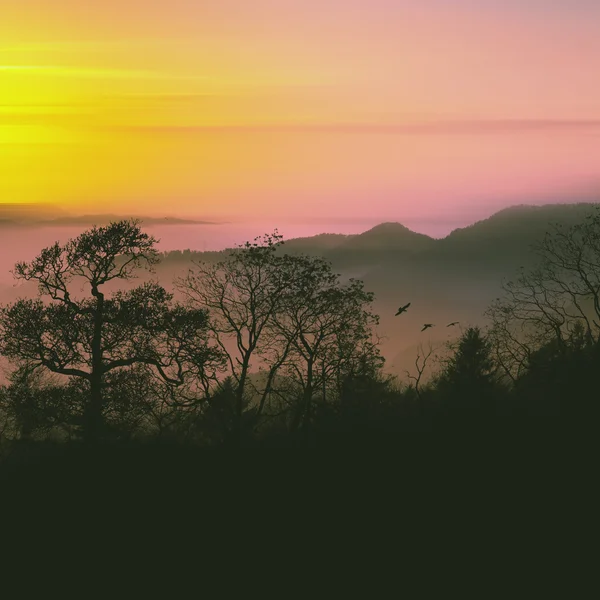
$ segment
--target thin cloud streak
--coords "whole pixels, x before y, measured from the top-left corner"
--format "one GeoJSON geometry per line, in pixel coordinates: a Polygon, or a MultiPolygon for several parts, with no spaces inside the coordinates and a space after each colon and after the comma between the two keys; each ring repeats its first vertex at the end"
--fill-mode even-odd
{"type": "Polygon", "coordinates": [[[499,120],[445,121],[409,124],[378,124],[374,123],[356,124],[336,124],[316,123],[312,124],[290,123],[236,124],[183,126],[161,125],[127,125],[110,128],[119,131],[164,134],[188,134],[208,132],[232,132],[265,133],[274,132],[379,134],[421,135],[425,134],[438,135],[454,134],[459,135],[499,134],[542,131],[578,131],[592,129],[600,129],[600,120],[509,120],[499,120]]]}
{"type": "Polygon", "coordinates": [[[67,77],[113,79],[149,79],[164,78],[166,75],[151,71],[124,69],[83,68],[57,65],[0,65],[0,72],[31,74],[55,77],[67,77]]]}

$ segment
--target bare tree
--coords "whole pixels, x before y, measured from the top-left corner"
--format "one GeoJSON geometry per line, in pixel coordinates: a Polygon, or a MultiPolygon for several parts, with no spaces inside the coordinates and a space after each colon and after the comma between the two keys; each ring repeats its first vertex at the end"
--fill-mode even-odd
{"type": "Polygon", "coordinates": [[[292,430],[301,425],[306,426],[310,420],[313,400],[316,393],[325,401],[330,389],[340,392],[344,376],[352,372],[360,361],[378,354],[377,344],[373,342],[373,328],[378,322],[378,317],[371,312],[373,294],[366,292],[361,281],[351,279],[347,285],[340,285],[339,276],[331,272],[331,265],[323,259],[311,257],[295,257],[298,265],[297,275],[287,291],[282,309],[274,318],[273,329],[288,349],[288,356],[283,366],[285,377],[293,382],[299,391],[301,397],[292,420],[292,430]]]}
{"type": "Polygon", "coordinates": [[[346,286],[340,285],[338,276],[332,273],[330,264],[324,259],[300,255],[292,256],[279,252],[282,238],[275,233],[257,239],[238,248],[217,264],[198,263],[176,286],[195,306],[208,308],[211,316],[210,327],[216,343],[228,356],[228,370],[235,383],[234,427],[241,431],[243,421],[257,426],[260,419],[275,417],[290,406],[290,390],[299,390],[300,400],[293,427],[308,421],[313,395],[320,393],[325,397],[344,371],[348,371],[352,362],[364,357],[367,347],[372,351],[377,345],[367,345],[377,319],[370,311],[371,295],[364,291],[362,283],[353,280],[346,286]]]}
{"type": "Polygon", "coordinates": [[[414,374],[407,370],[405,374],[408,379],[413,382],[413,387],[418,399],[421,400],[421,384],[429,362],[435,357],[435,349],[432,343],[430,341],[425,349],[423,343],[419,344],[416,357],[415,358],[415,374],[414,374]]]}
{"type": "Polygon", "coordinates": [[[278,366],[286,358],[272,355],[272,342],[267,333],[268,326],[279,308],[284,294],[291,282],[293,275],[289,267],[291,258],[279,255],[277,251],[283,243],[282,237],[276,233],[255,238],[253,243],[248,242],[229,253],[225,259],[215,264],[196,262],[185,278],[177,279],[176,286],[188,299],[192,306],[210,310],[210,330],[214,341],[221,349],[227,358],[229,372],[235,382],[235,428],[241,433],[243,413],[248,400],[250,374],[253,358],[262,364],[271,357],[275,367],[270,369],[270,374],[267,380],[267,389],[272,381],[278,366]]]}
{"type": "Polygon", "coordinates": [[[521,269],[516,279],[503,284],[504,294],[493,303],[486,313],[491,320],[490,339],[494,348],[496,359],[510,379],[515,380],[526,370],[533,352],[548,343],[556,343],[558,348],[565,349],[576,331],[582,326],[588,345],[600,342],[600,211],[596,210],[581,223],[567,228],[556,224],[533,250],[539,258],[538,266],[528,271],[521,269]]]}

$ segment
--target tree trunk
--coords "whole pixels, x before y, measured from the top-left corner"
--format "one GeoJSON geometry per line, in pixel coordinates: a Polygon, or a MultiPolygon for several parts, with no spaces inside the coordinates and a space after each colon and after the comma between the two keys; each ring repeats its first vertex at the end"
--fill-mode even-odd
{"type": "Polygon", "coordinates": [[[103,422],[103,395],[102,391],[103,379],[103,360],[102,337],[104,296],[96,287],[92,287],[92,293],[96,300],[96,310],[94,316],[94,329],[91,347],[91,357],[90,396],[90,400],[86,407],[84,418],[84,438],[87,443],[94,444],[100,440],[103,422]]]}
{"type": "Polygon", "coordinates": [[[307,362],[307,383],[304,391],[303,406],[302,429],[307,430],[310,420],[310,416],[312,404],[313,390],[313,371],[314,367],[312,358],[307,362]]]}
{"type": "MultiPolygon", "coordinates": [[[[20,409],[19,421],[20,437],[21,441],[31,441],[34,427],[35,411],[33,394],[30,389],[26,389],[23,396],[23,403],[20,409]]],[[[24,385],[28,385],[26,381],[24,385]]]]}
{"type": "Polygon", "coordinates": [[[101,436],[103,421],[103,417],[102,413],[103,409],[102,378],[93,374],[90,380],[90,399],[85,410],[84,421],[84,438],[87,443],[91,444],[95,444],[100,440],[101,436]]]}
{"type": "Polygon", "coordinates": [[[239,445],[242,445],[243,431],[243,425],[242,421],[243,411],[243,400],[245,388],[245,383],[247,378],[249,366],[249,357],[245,356],[243,362],[241,371],[236,391],[234,418],[234,442],[239,445]]]}
{"type": "Polygon", "coordinates": [[[31,441],[33,432],[33,429],[30,416],[26,415],[22,420],[20,424],[20,432],[19,437],[21,441],[31,441]]]}

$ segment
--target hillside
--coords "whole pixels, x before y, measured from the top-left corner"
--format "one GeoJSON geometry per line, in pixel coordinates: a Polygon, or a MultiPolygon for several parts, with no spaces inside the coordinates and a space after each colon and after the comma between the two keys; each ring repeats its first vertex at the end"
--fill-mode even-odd
{"type": "Polygon", "coordinates": [[[383,248],[392,248],[401,251],[415,252],[430,247],[434,240],[428,236],[414,232],[402,224],[393,222],[387,222],[376,226],[369,230],[359,235],[353,236],[337,248],[342,249],[379,250],[383,248]]]}
{"type": "Polygon", "coordinates": [[[406,257],[425,251],[433,247],[435,240],[426,235],[414,232],[401,224],[388,222],[379,225],[361,234],[352,236],[327,252],[327,257],[335,263],[340,265],[381,264],[399,255],[406,257]]]}
{"type": "MultiPolygon", "coordinates": [[[[375,310],[381,317],[380,333],[385,336],[382,347],[389,366],[396,374],[414,368],[414,352],[419,343],[433,341],[440,344],[458,335],[460,328],[446,329],[445,324],[458,320],[462,326],[485,324],[483,313],[500,292],[502,280],[513,276],[521,265],[530,267],[536,260],[530,246],[541,240],[554,222],[567,226],[580,222],[596,205],[590,203],[567,205],[519,206],[508,208],[470,226],[455,230],[444,239],[435,239],[412,231],[399,223],[384,223],[358,235],[325,234],[313,237],[287,240],[283,251],[325,256],[343,276],[363,279],[368,289],[376,294],[375,310]],[[394,316],[399,304],[412,303],[409,311],[401,317],[394,316]],[[424,334],[420,331],[424,322],[434,322],[437,326],[424,334]]],[[[203,253],[186,251],[168,254],[158,272],[165,278],[185,270],[192,259],[214,261],[223,257],[224,253],[203,253]]]]}
{"type": "Polygon", "coordinates": [[[286,251],[323,255],[339,267],[363,267],[403,269],[415,277],[433,268],[436,272],[461,275],[475,268],[489,274],[507,275],[520,266],[530,264],[534,257],[532,246],[542,240],[555,222],[567,227],[582,221],[592,208],[600,205],[593,203],[576,203],[578,204],[522,205],[507,208],[467,227],[456,229],[444,238],[436,239],[413,231],[399,223],[383,223],[359,235],[322,234],[314,237],[288,240],[285,246],[286,251]]]}
{"type": "Polygon", "coordinates": [[[503,272],[527,265],[533,257],[532,246],[540,241],[556,222],[568,227],[582,221],[595,204],[581,203],[572,205],[518,206],[508,208],[470,226],[455,230],[445,238],[438,241],[433,259],[451,256],[454,262],[474,266],[498,269],[503,272]]]}
{"type": "MultiPolygon", "coordinates": [[[[282,251],[294,254],[303,253],[323,256],[331,261],[343,278],[354,277],[364,280],[366,287],[376,295],[375,310],[381,317],[380,333],[385,336],[382,348],[390,366],[397,374],[414,367],[414,349],[421,343],[446,341],[459,334],[460,328],[446,329],[445,325],[452,321],[461,321],[461,326],[485,324],[483,313],[500,292],[502,280],[513,276],[521,265],[530,266],[536,261],[530,245],[540,241],[553,222],[568,226],[581,221],[597,204],[574,204],[570,205],[525,206],[508,208],[470,226],[455,230],[444,239],[436,239],[417,233],[398,223],[384,223],[358,235],[324,234],[312,237],[287,240],[282,251]],[[394,316],[398,306],[411,301],[410,311],[400,317],[394,316]],[[435,323],[434,328],[422,334],[420,329],[425,322],[435,323]]],[[[165,253],[155,275],[168,286],[174,276],[184,274],[193,259],[214,262],[223,258],[227,252],[198,252],[183,250],[165,253]]],[[[23,294],[24,288],[6,286],[2,291],[3,301],[23,294]]]]}
{"type": "Polygon", "coordinates": [[[315,236],[286,240],[284,246],[284,252],[291,254],[306,253],[311,255],[325,253],[337,248],[342,247],[352,239],[359,236],[339,234],[324,233],[315,236]]]}

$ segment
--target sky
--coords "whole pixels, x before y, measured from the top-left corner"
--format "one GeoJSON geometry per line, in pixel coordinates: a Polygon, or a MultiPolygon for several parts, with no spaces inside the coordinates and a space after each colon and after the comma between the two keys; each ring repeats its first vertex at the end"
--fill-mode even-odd
{"type": "Polygon", "coordinates": [[[0,203],[50,203],[75,212],[114,212],[208,218],[394,220],[468,217],[518,202],[551,196],[565,199],[600,188],[600,1],[589,0],[251,0],[0,0],[0,203]]]}

